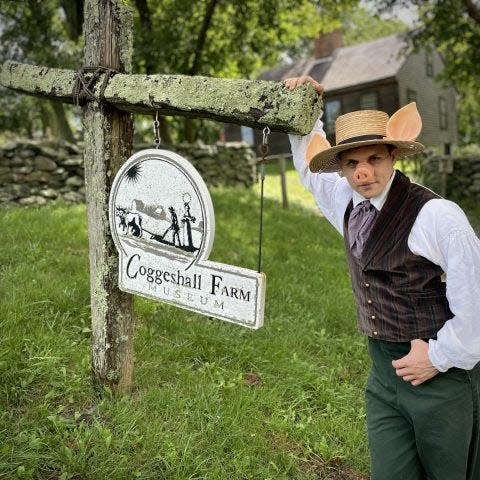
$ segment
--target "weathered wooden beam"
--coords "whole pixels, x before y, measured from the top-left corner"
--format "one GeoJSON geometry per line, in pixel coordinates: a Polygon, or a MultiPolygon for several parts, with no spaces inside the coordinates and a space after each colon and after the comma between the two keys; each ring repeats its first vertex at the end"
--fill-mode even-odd
{"type": "MultiPolygon", "coordinates": [[[[173,75],[134,75],[118,74],[110,79],[104,93],[104,98],[107,103],[124,111],[148,114],[177,115],[208,118],[223,122],[245,125],[260,128],[268,126],[273,130],[301,134],[309,133],[320,113],[321,105],[321,98],[310,84],[291,91],[278,82],[211,78],[210,77],[173,75]]],[[[72,91],[75,80],[75,71],[41,67],[6,61],[3,66],[0,76],[0,83],[4,86],[24,93],[58,99],[66,102],[73,103],[72,91]]],[[[95,92],[98,97],[102,78],[95,85],[95,92]]]]}
{"type": "MultiPolygon", "coordinates": [[[[108,216],[109,193],[114,176],[124,162],[131,154],[133,135],[133,125],[131,114],[96,102],[90,102],[83,109],[84,137],[85,141],[84,156],[90,268],[92,327],[92,369],[96,385],[110,388],[116,395],[131,391],[133,370],[133,336],[134,325],[133,296],[118,289],[118,254],[110,234],[108,216]]],[[[122,0],[86,0],[84,25],[85,45],[85,64],[95,66],[99,65],[125,72],[131,71],[132,35],[133,22],[131,13],[122,0]]],[[[52,87],[61,97],[64,85],[55,78],[55,73],[48,70],[47,77],[54,75],[52,87]]]]}

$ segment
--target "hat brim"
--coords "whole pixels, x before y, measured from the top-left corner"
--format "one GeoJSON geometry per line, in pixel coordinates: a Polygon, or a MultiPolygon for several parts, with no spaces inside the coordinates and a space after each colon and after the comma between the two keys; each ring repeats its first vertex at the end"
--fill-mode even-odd
{"type": "Polygon", "coordinates": [[[369,140],[359,141],[332,147],[319,153],[313,157],[309,164],[309,168],[311,172],[319,172],[323,173],[339,171],[341,169],[338,154],[344,151],[360,147],[378,144],[392,145],[397,148],[396,157],[403,157],[419,153],[425,149],[424,145],[413,141],[402,141],[386,139],[382,140],[377,139],[373,140],[369,140]]]}

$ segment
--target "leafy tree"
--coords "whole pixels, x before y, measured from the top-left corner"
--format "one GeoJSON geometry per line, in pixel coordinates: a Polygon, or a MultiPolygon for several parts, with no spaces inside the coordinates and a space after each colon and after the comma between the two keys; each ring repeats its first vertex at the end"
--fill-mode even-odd
{"type": "Polygon", "coordinates": [[[373,14],[360,6],[348,15],[342,15],[343,44],[347,46],[367,42],[396,33],[408,31],[408,25],[397,19],[384,19],[377,15],[373,14]]]}
{"type": "Polygon", "coordinates": [[[458,117],[460,142],[462,145],[475,144],[480,145],[480,106],[478,90],[478,82],[473,79],[465,83],[458,90],[459,94],[458,105],[458,117]]]}
{"type": "Polygon", "coordinates": [[[229,0],[162,0],[158,1],[130,0],[136,9],[135,58],[138,71],[148,73],[159,72],[192,75],[210,75],[249,78],[255,77],[259,70],[278,61],[282,53],[299,53],[303,48],[307,37],[316,37],[321,30],[332,30],[338,26],[341,13],[352,9],[358,2],[354,0],[339,2],[332,0],[320,2],[308,0],[244,0],[240,2],[229,0]]]}
{"type": "Polygon", "coordinates": [[[418,48],[435,46],[442,56],[445,63],[445,71],[440,78],[455,85],[459,96],[459,123],[461,140],[465,143],[472,142],[480,143],[480,102],[478,102],[478,86],[480,82],[480,4],[472,0],[377,0],[377,5],[380,11],[384,11],[396,4],[418,8],[418,20],[410,36],[413,45],[418,48]]]}
{"type": "MultiPolygon", "coordinates": [[[[135,12],[134,53],[134,68],[137,73],[155,73],[214,76],[233,78],[255,78],[261,69],[274,65],[284,54],[297,55],[322,31],[332,30],[340,25],[341,15],[352,10],[359,0],[340,1],[334,0],[242,0],[125,0],[131,4],[135,12]]],[[[0,34],[0,61],[11,57],[18,61],[77,69],[81,64],[81,26],[83,11],[83,0],[26,0],[22,2],[6,2],[0,16],[0,25],[4,26],[0,34]]],[[[215,131],[212,122],[170,119],[170,125],[183,127],[179,137],[194,141],[199,134],[194,124],[203,123],[209,133],[215,131]]],[[[57,118],[57,127],[67,124],[57,105],[51,116],[57,118]]],[[[22,125],[22,118],[13,116],[8,119],[9,124],[22,125]]],[[[2,105],[6,106],[11,93],[3,91],[2,105]]],[[[162,137],[168,141],[169,133],[163,123],[162,137]]],[[[30,99],[37,105],[42,101],[30,99]]],[[[46,117],[38,114],[40,122],[46,117]]]]}
{"type": "MultiPolygon", "coordinates": [[[[46,65],[54,67],[74,68],[79,62],[81,50],[78,44],[79,36],[78,31],[70,30],[73,37],[69,38],[68,29],[73,26],[68,20],[71,16],[67,16],[55,0],[26,0],[22,2],[2,2],[0,13],[0,23],[2,27],[0,35],[0,62],[13,58],[19,61],[46,65]]],[[[67,109],[62,103],[53,101],[48,102],[33,98],[20,97],[3,88],[0,92],[0,102],[3,108],[0,114],[0,121],[6,126],[12,128],[17,127],[19,133],[31,135],[36,131],[42,131],[44,135],[48,135],[73,141],[73,135],[67,119],[67,109]]],[[[63,0],[62,5],[75,4],[70,0],[63,0]]]]}
{"type": "MultiPolygon", "coordinates": [[[[282,54],[296,54],[305,49],[306,42],[311,42],[311,37],[316,37],[321,30],[338,27],[341,13],[350,9],[359,2],[355,0],[340,2],[333,0],[319,2],[304,0],[245,0],[241,1],[213,0],[194,1],[188,0],[163,0],[159,1],[131,0],[136,9],[135,60],[137,71],[148,73],[171,73],[189,75],[202,75],[235,78],[255,78],[261,69],[276,64],[282,54]]],[[[193,124],[213,125],[209,122],[186,119],[183,123],[183,137],[191,141],[197,137],[198,131],[193,124]]],[[[162,121],[162,137],[168,139],[168,133],[162,121]]]]}

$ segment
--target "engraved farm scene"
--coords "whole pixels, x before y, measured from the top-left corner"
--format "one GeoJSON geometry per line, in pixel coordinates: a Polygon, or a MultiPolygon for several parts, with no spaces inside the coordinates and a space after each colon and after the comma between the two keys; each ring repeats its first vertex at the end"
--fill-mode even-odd
{"type": "Polygon", "coordinates": [[[133,165],[126,171],[119,185],[114,208],[116,232],[122,246],[136,248],[185,263],[190,262],[196,258],[203,241],[205,224],[200,200],[188,178],[162,160],[150,159],[133,165]],[[172,177],[166,177],[159,173],[172,168],[172,177]]]}

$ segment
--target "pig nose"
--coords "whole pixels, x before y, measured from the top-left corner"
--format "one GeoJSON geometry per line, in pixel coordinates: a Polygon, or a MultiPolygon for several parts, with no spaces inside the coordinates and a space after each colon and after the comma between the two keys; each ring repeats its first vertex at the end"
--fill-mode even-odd
{"type": "Polygon", "coordinates": [[[373,167],[367,164],[363,165],[361,165],[357,167],[354,173],[354,179],[355,183],[362,183],[370,181],[373,177],[373,167]]]}

